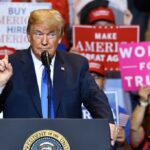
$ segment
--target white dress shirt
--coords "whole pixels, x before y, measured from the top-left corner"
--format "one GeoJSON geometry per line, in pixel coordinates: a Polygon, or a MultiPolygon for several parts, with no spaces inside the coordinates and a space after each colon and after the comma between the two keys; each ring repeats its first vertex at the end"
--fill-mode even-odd
{"type": "MultiPolygon", "coordinates": [[[[44,66],[40,60],[38,59],[37,58],[32,51],[31,49],[31,54],[33,61],[35,69],[36,76],[39,90],[40,96],[41,98],[41,84],[42,74],[44,67],[44,66]]],[[[50,67],[51,73],[50,73],[52,84],[53,86],[53,79],[54,71],[54,67],[55,55],[52,59],[52,61],[50,67]]]]}

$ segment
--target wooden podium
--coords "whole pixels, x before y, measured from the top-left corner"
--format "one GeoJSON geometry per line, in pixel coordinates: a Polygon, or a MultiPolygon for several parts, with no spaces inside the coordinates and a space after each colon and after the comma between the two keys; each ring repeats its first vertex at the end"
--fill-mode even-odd
{"type": "Polygon", "coordinates": [[[108,122],[106,119],[92,119],[88,120],[80,119],[53,119],[55,120],[47,119],[0,119],[0,149],[3,150],[40,150],[40,148],[36,145],[42,145],[42,142],[47,144],[51,143],[55,146],[54,150],[69,150],[69,149],[65,144],[65,139],[68,143],[71,150],[109,150],[111,149],[110,142],[110,134],[108,122]],[[50,142],[48,141],[47,143],[46,139],[50,140],[50,142]],[[53,137],[48,137],[48,135],[50,135],[53,137]],[[57,133],[59,134],[55,134],[55,132],[57,133]]]}

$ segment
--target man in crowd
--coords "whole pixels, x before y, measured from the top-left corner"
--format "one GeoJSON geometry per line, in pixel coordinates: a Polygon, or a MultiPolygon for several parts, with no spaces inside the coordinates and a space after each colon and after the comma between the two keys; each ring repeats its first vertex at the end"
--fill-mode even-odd
{"type": "MultiPolygon", "coordinates": [[[[106,74],[104,69],[104,65],[101,61],[101,63],[96,61],[89,61],[89,69],[91,74],[94,78],[100,90],[104,90],[105,84],[106,74]]],[[[115,134],[112,136],[116,136],[116,145],[117,143],[116,148],[119,149],[128,149],[126,148],[130,149],[130,148],[127,142],[126,143],[126,138],[128,138],[129,133],[129,129],[130,129],[128,125],[130,125],[128,124],[124,126],[126,127],[125,128],[121,126],[116,126],[116,127],[118,131],[119,132],[115,131],[115,134]],[[126,134],[125,132],[126,129],[126,134]]],[[[119,114],[122,113],[126,114],[124,110],[119,106],[118,105],[119,113],[119,114]]],[[[114,116],[114,121],[115,119],[118,115],[117,116],[116,112],[113,112],[114,110],[112,109],[113,114],[114,116]]],[[[117,108],[115,108],[115,111],[116,111],[117,108]]]]}

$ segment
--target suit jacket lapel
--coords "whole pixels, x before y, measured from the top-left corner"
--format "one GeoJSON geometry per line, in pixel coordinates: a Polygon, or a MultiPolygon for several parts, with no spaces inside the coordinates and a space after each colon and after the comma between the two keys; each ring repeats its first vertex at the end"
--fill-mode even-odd
{"type": "Polygon", "coordinates": [[[21,59],[21,61],[23,64],[22,70],[23,72],[24,80],[26,81],[25,83],[30,96],[34,106],[35,106],[35,108],[40,116],[41,118],[42,116],[41,105],[39,91],[37,82],[36,77],[34,65],[32,59],[31,53],[29,49],[26,54],[27,55],[23,55],[21,59]]]}
{"type": "Polygon", "coordinates": [[[53,83],[54,99],[55,114],[57,114],[58,106],[59,108],[60,101],[62,97],[63,92],[64,92],[66,77],[67,77],[66,74],[67,68],[64,63],[63,59],[60,53],[58,52],[57,51],[56,55],[54,67],[54,74],[53,83]]]}
{"type": "MultiPolygon", "coordinates": [[[[42,116],[41,103],[38,86],[36,78],[35,70],[30,50],[28,50],[26,54],[21,57],[21,61],[23,65],[22,70],[27,89],[28,91],[34,106],[38,113],[41,118],[42,116]]],[[[67,68],[64,62],[63,56],[58,52],[57,52],[54,65],[54,74],[53,83],[54,101],[54,106],[55,114],[57,114],[57,113],[62,96],[64,92],[67,75],[67,68]]]]}

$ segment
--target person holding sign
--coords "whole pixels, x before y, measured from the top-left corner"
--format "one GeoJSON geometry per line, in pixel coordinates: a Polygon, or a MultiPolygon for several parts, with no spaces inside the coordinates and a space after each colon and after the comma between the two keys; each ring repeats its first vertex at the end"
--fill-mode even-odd
{"type": "Polygon", "coordinates": [[[131,144],[134,149],[141,150],[149,150],[150,148],[150,87],[144,86],[140,88],[138,93],[140,97],[139,102],[139,103],[135,108],[132,114],[131,119],[131,129],[130,133],[131,139],[131,144]]]}
{"type": "Polygon", "coordinates": [[[99,90],[97,86],[88,69],[88,63],[87,59],[83,57],[78,55],[65,52],[57,51],[56,49],[59,42],[60,44],[63,33],[64,25],[64,20],[61,15],[57,10],[51,9],[41,9],[32,11],[29,17],[27,28],[27,37],[31,45],[28,49],[24,50],[17,51],[15,54],[7,56],[4,59],[0,60],[0,85],[1,89],[0,102],[0,111],[3,111],[3,118],[47,118],[45,111],[49,113],[47,109],[50,108],[50,111],[52,111],[53,118],[82,118],[82,109],[81,105],[84,104],[91,114],[92,118],[106,118],[110,122],[114,123],[111,109],[106,96],[102,90],[99,90]],[[46,97],[43,102],[41,100],[43,95],[42,86],[44,84],[43,79],[47,77],[47,73],[48,67],[52,71],[50,72],[51,86],[51,102],[49,106],[48,106],[46,97]],[[42,63],[42,59],[43,53],[47,53],[44,59],[44,63],[42,63]],[[45,59],[47,64],[45,66],[45,59]]]}
{"type": "MultiPolygon", "coordinates": [[[[104,0],[100,1],[91,1],[88,3],[81,9],[79,14],[80,18],[80,24],[82,25],[86,25],[103,26],[110,26],[115,25],[115,16],[111,8],[108,7],[108,1],[104,0]]],[[[76,47],[72,47],[69,52],[71,52],[79,54],[78,49],[76,47]]]]}
{"type": "MultiPolygon", "coordinates": [[[[94,61],[90,61],[89,64],[89,69],[91,74],[94,78],[99,88],[100,89],[104,89],[105,84],[106,74],[105,72],[103,63],[101,63],[94,61]]],[[[119,148],[126,148],[128,147],[129,149],[129,146],[126,141],[126,135],[124,127],[118,125],[114,126],[115,125],[111,125],[109,126],[113,128],[111,129],[115,131],[115,134],[113,131],[112,138],[113,140],[115,136],[115,140],[117,144],[116,147],[119,148]]],[[[125,113],[124,110],[121,109],[124,109],[119,107],[119,113],[125,113]]],[[[128,133],[129,135],[128,126],[125,126],[126,130],[128,133]]],[[[116,114],[113,112],[113,108],[112,111],[114,115],[114,118],[116,114]]]]}
{"type": "MultiPolygon", "coordinates": [[[[81,9],[79,14],[80,18],[80,24],[91,25],[89,24],[96,25],[112,25],[116,24],[116,21],[117,19],[112,8],[109,7],[109,4],[110,2],[106,0],[102,0],[100,1],[92,1],[88,3],[81,9]]],[[[123,12],[123,24],[126,25],[130,25],[133,17],[131,12],[128,9],[123,12]]]]}

